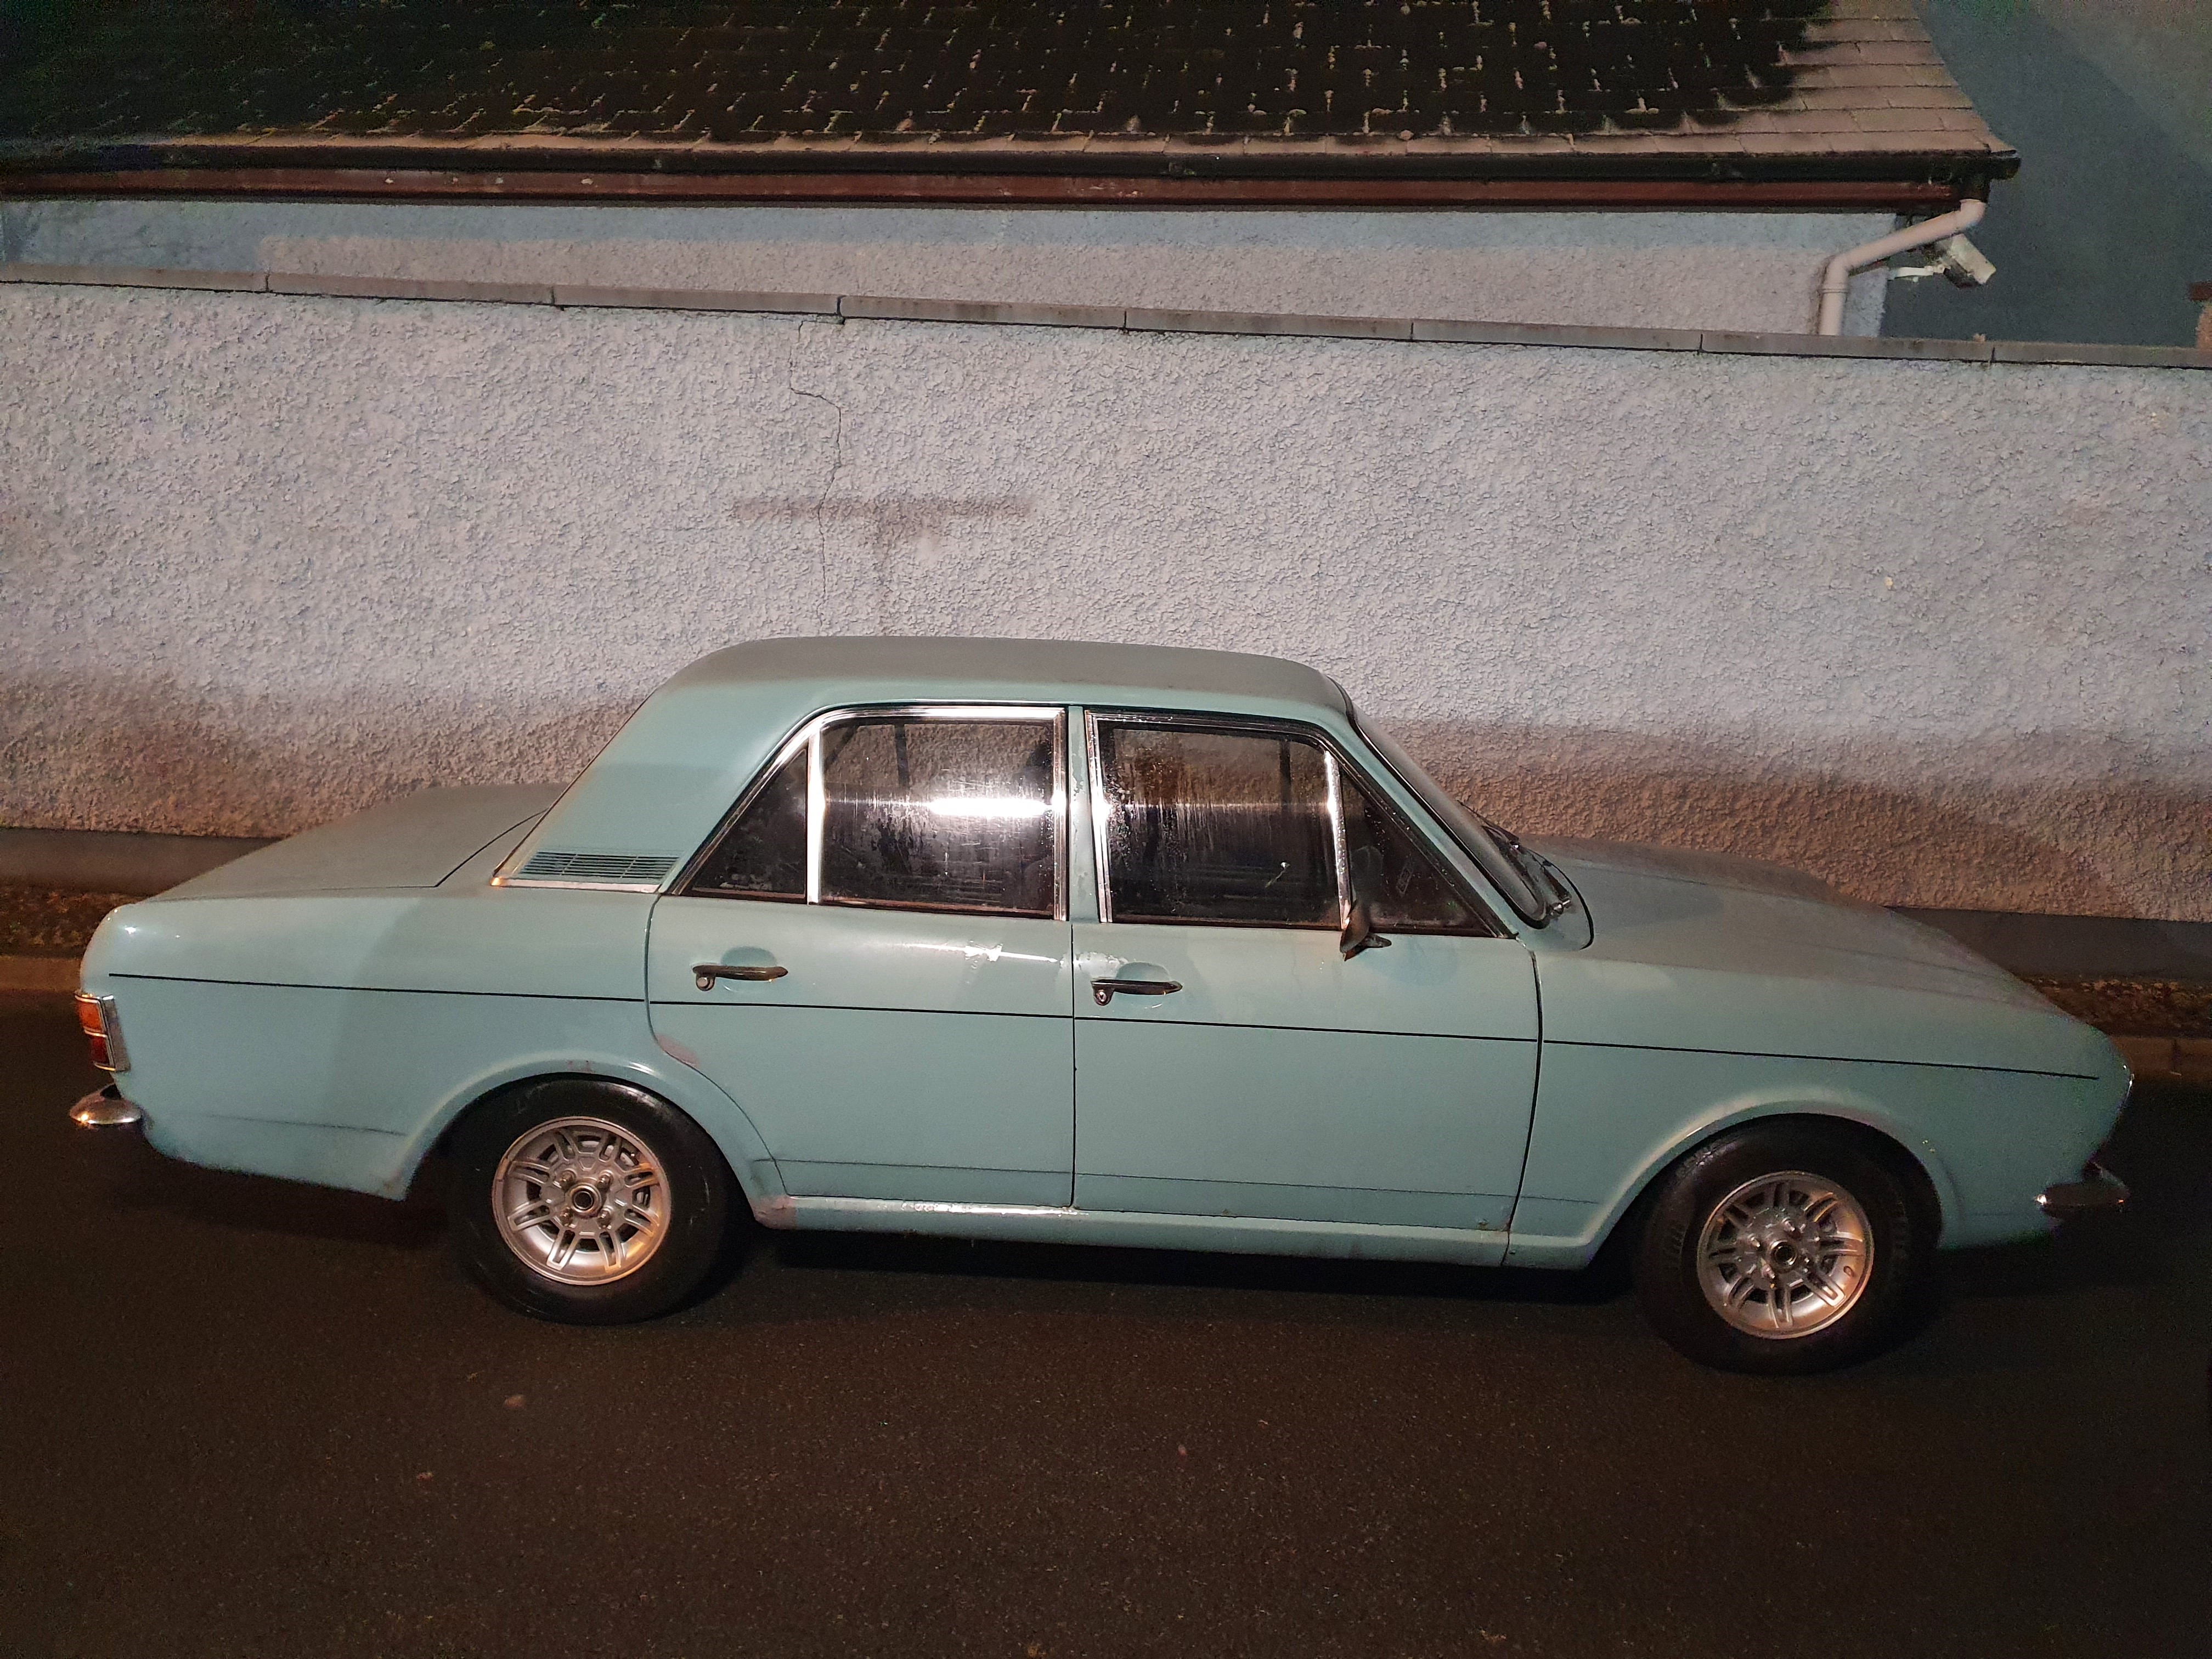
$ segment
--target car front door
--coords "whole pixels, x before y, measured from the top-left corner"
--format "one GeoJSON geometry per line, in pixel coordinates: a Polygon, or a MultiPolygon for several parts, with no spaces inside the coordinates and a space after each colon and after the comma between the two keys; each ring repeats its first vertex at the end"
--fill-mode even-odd
{"type": "Polygon", "coordinates": [[[1077,1206],[1087,1209],[1470,1230],[1504,1236],[1519,1183],[1533,1108],[1539,1035],[1532,953],[1492,922],[1479,896],[1433,853],[1410,815],[1318,733],[1297,726],[1093,712],[1086,754],[1101,920],[1076,922],[1077,1206]],[[1347,955],[1371,920],[1374,938],[1347,955]]]}
{"type": "Polygon", "coordinates": [[[647,986],[654,1033],[666,1051],[714,1079],[749,1114],[793,1194],[951,1203],[1067,1206],[1072,1194],[1073,1105],[1070,940],[1065,897],[1065,712],[1055,708],[956,705],[842,712],[811,721],[755,786],[679,889],[654,905],[647,948],[647,986]]]}

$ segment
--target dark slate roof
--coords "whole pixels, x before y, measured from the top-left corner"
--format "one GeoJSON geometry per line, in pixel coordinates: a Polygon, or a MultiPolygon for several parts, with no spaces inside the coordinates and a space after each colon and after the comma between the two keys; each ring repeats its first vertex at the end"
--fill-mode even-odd
{"type": "Polygon", "coordinates": [[[1495,173],[1529,163],[1602,176],[1688,165],[1745,176],[1806,165],[1871,177],[2010,172],[2014,160],[1962,96],[1904,0],[1241,0],[1237,3],[775,0],[748,5],[618,4],[591,0],[90,0],[20,10],[0,68],[0,154],[14,161],[210,158],[248,167],[263,155],[379,167],[430,156],[429,165],[654,167],[1146,172],[1197,156],[1218,171],[1495,173]]]}

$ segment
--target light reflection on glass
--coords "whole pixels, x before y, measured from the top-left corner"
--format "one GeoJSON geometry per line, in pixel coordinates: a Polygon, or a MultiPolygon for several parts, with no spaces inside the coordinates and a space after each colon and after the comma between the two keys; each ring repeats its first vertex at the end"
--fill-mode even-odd
{"type": "Polygon", "coordinates": [[[974,796],[970,797],[940,797],[924,803],[929,811],[944,817],[1006,820],[1041,817],[1051,812],[1051,800],[1007,796],[974,796]]]}
{"type": "Polygon", "coordinates": [[[1054,761],[1057,726],[1052,720],[928,719],[881,714],[833,722],[822,732],[822,901],[1049,915],[1055,901],[1054,761]]]}

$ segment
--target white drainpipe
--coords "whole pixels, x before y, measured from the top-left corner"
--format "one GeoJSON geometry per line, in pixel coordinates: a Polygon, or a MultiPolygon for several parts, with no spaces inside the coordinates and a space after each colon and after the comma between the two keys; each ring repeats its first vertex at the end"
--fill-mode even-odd
{"type": "Polygon", "coordinates": [[[1979,225],[1986,211],[1986,202],[1968,198],[1953,213],[1910,226],[1884,237],[1837,254],[1826,265],[1820,283],[1818,334],[1824,336],[1840,335],[1844,301],[1850,275],[1898,253],[1934,243],[1979,225]]]}

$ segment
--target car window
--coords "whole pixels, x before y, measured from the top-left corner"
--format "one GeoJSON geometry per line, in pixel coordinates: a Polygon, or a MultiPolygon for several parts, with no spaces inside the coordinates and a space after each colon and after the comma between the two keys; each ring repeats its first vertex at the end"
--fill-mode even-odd
{"type": "Polygon", "coordinates": [[[1114,920],[1338,927],[1341,923],[1329,802],[1329,765],[1318,743],[1285,733],[1103,720],[1097,726],[1100,781],[1106,805],[1107,878],[1114,920]]]}
{"type": "Polygon", "coordinates": [[[1435,860],[1396,816],[1347,777],[1342,783],[1344,829],[1349,881],[1352,896],[1368,902],[1372,926],[1379,932],[1489,932],[1489,928],[1435,860]]]}
{"type": "Polygon", "coordinates": [[[1048,916],[1055,914],[1058,828],[1054,806],[1056,726],[1048,720],[884,716],[857,717],[829,724],[819,735],[822,809],[819,899],[823,902],[952,909],[1048,916]]]}
{"type": "Polygon", "coordinates": [[[692,879],[690,891],[710,896],[804,902],[806,892],[807,751],[802,745],[757,791],[692,879]]]}
{"type": "Polygon", "coordinates": [[[1553,904],[1567,895],[1526,849],[1509,833],[1481,818],[1450,796],[1386,731],[1354,715],[1360,733],[1404,785],[1433,813],[1444,830],[1500,891],[1524,921],[1541,927],[1556,914],[1553,904]],[[1538,883],[1556,889],[1547,899],[1538,883]]]}

